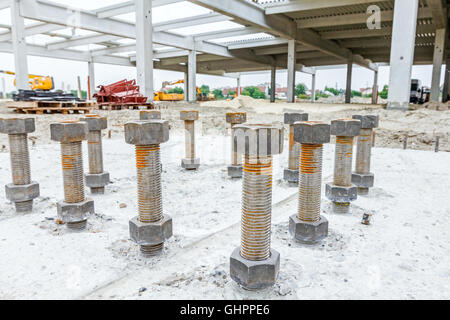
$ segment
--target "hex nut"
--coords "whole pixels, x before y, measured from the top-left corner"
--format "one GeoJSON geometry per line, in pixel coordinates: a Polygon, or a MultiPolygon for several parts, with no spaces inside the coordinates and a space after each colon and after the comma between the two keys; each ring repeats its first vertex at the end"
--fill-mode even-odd
{"type": "Polygon", "coordinates": [[[190,111],[186,110],[182,110],[181,112],[180,110],[180,120],[187,121],[195,121],[199,119],[199,112],[194,110],[190,111]]]}
{"type": "Polygon", "coordinates": [[[33,118],[25,118],[21,119],[17,118],[11,118],[7,119],[0,119],[0,133],[9,134],[26,134],[31,133],[35,131],[35,119],[33,118]]]}
{"type": "Polygon", "coordinates": [[[299,170],[284,169],[283,179],[286,181],[293,184],[298,184],[299,180],[299,170]]]}
{"type": "Polygon", "coordinates": [[[234,178],[242,178],[242,169],[243,169],[242,165],[238,165],[240,166],[228,166],[227,170],[228,174],[229,177],[234,178]]]}
{"type": "Polygon", "coordinates": [[[139,245],[147,246],[148,245],[154,245],[162,243],[173,235],[172,228],[172,219],[169,215],[164,215],[162,220],[152,223],[143,223],[139,221],[139,217],[134,217],[129,221],[129,225],[130,235],[131,239],[139,245]]]}
{"type": "Polygon", "coordinates": [[[57,214],[59,219],[65,223],[74,223],[83,221],[87,220],[87,213],[94,214],[95,212],[94,205],[94,201],[90,199],[85,199],[87,200],[77,203],[68,203],[64,201],[57,202],[57,214]]]}
{"type": "Polygon", "coordinates": [[[76,121],[63,121],[65,122],[54,123],[50,124],[51,140],[56,141],[63,143],[77,142],[82,141],[87,139],[89,130],[88,129],[88,125],[86,122],[76,121]]]}
{"type": "Polygon", "coordinates": [[[9,184],[5,185],[6,198],[12,202],[22,202],[32,200],[40,196],[40,188],[37,182],[32,181],[29,185],[19,185],[9,184]]]}
{"type": "Polygon", "coordinates": [[[99,131],[103,130],[107,128],[107,119],[106,117],[102,117],[98,115],[87,115],[84,117],[80,118],[80,121],[86,122],[88,125],[88,130],[91,131],[99,131]]]}
{"type": "Polygon", "coordinates": [[[374,175],[373,173],[363,174],[355,173],[355,171],[352,175],[351,182],[358,187],[367,188],[373,187],[374,183],[374,175]]]}
{"type": "Polygon", "coordinates": [[[357,186],[354,185],[350,186],[337,186],[330,183],[326,184],[326,188],[325,192],[326,196],[330,201],[340,203],[348,203],[357,199],[357,186]]]}
{"type": "Polygon", "coordinates": [[[233,135],[233,140],[236,141],[236,150],[239,154],[243,154],[249,156],[267,156],[280,154],[283,152],[284,136],[284,127],[280,124],[264,125],[266,124],[243,124],[234,126],[233,135]]]}
{"type": "Polygon", "coordinates": [[[144,110],[140,111],[140,120],[161,120],[161,112],[158,110],[144,110]]]}
{"type": "Polygon", "coordinates": [[[330,125],[322,122],[314,121],[306,121],[302,122],[298,122],[294,124],[294,141],[301,144],[322,144],[330,142],[330,125]]]}
{"type": "Polygon", "coordinates": [[[182,159],[181,163],[181,167],[187,170],[196,170],[199,168],[200,164],[200,159],[198,158],[194,158],[196,159],[182,159]]]}
{"type": "Polygon", "coordinates": [[[370,129],[377,128],[379,125],[379,116],[373,115],[353,115],[352,118],[355,119],[360,120],[361,122],[361,129],[370,129]]]}
{"type": "Polygon", "coordinates": [[[328,221],[325,217],[321,216],[319,220],[315,222],[310,222],[302,221],[298,219],[297,215],[292,215],[289,220],[289,231],[292,236],[297,240],[303,243],[312,244],[316,243],[326,238],[328,234],[328,221]]]}
{"type": "Polygon", "coordinates": [[[274,285],[278,277],[280,265],[280,253],[273,249],[270,250],[270,256],[268,259],[260,261],[253,261],[243,258],[240,253],[240,247],[237,247],[232,253],[230,257],[230,275],[233,280],[245,289],[250,290],[257,290],[266,288],[274,285]]]}
{"type": "Polygon", "coordinates": [[[98,188],[103,187],[109,184],[110,182],[110,175],[108,172],[104,172],[100,174],[94,174],[86,173],[85,176],[85,184],[87,187],[94,188],[98,188]]]}
{"type": "Polygon", "coordinates": [[[230,113],[226,113],[226,121],[227,123],[236,124],[241,124],[246,122],[247,120],[247,116],[246,112],[228,112],[230,113]]]}
{"type": "Polygon", "coordinates": [[[130,121],[125,124],[125,139],[126,143],[136,145],[155,145],[163,143],[169,141],[169,125],[168,121],[162,120],[146,120],[142,121],[141,120],[137,121],[130,121]]]}
{"type": "Polygon", "coordinates": [[[295,122],[308,121],[309,116],[308,113],[284,113],[284,123],[290,125],[294,125],[295,122]]]}
{"type": "Polygon", "coordinates": [[[339,120],[335,120],[331,121],[331,125],[330,130],[331,135],[345,137],[354,137],[359,135],[360,133],[361,125],[361,121],[356,119],[337,119],[339,120]]]}

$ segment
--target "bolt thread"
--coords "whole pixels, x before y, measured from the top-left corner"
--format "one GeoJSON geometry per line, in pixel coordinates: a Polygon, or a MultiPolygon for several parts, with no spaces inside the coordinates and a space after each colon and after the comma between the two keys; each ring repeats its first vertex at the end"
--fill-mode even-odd
{"type": "Polygon", "coordinates": [[[72,230],[82,230],[86,228],[87,224],[87,220],[84,220],[76,222],[71,222],[67,223],[67,227],[72,230]]]}
{"type": "Polygon", "coordinates": [[[241,256],[246,259],[254,261],[260,261],[270,258],[271,214],[272,190],[272,156],[258,157],[245,156],[243,168],[243,185],[242,208],[241,235],[241,256]]]}
{"type": "Polygon", "coordinates": [[[320,220],[321,181],[322,177],[322,167],[323,145],[301,144],[300,166],[299,175],[299,194],[298,217],[301,221],[314,222],[320,220]]]}
{"type": "Polygon", "coordinates": [[[81,202],[85,200],[85,196],[83,174],[83,168],[82,145],[81,141],[76,141],[78,142],[62,143],[61,144],[62,164],[63,174],[64,188],[65,202],[70,203],[77,203],[81,202]]]}
{"type": "Polygon", "coordinates": [[[195,126],[194,121],[189,120],[185,120],[185,128],[186,132],[185,137],[185,145],[186,159],[195,159],[195,126]]]}
{"type": "Polygon", "coordinates": [[[98,174],[103,173],[103,159],[102,144],[102,140],[101,131],[90,131],[88,135],[88,147],[89,169],[89,174],[98,174]]]}
{"type": "Polygon", "coordinates": [[[9,134],[10,156],[13,185],[25,185],[31,183],[30,166],[29,155],[28,143],[26,134],[9,134]]]}
{"type": "Polygon", "coordinates": [[[361,195],[368,195],[369,191],[369,188],[362,187],[358,187],[358,194],[361,195]]]}
{"type": "Polygon", "coordinates": [[[163,219],[161,184],[161,173],[160,150],[159,145],[136,145],[136,152],[137,175],[138,193],[139,221],[145,223],[151,223],[159,221],[163,219]]]}
{"type": "Polygon", "coordinates": [[[351,184],[352,167],[353,145],[353,137],[343,137],[337,136],[336,139],[335,162],[334,167],[334,185],[341,186],[350,186],[351,184]]]}
{"type": "Polygon", "coordinates": [[[294,126],[290,124],[289,129],[290,127],[289,136],[289,161],[288,168],[291,170],[298,170],[299,159],[300,153],[300,144],[295,142],[294,139],[294,126]]]}
{"type": "Polygon", "coordinates": [[[356,163],[355,172],[361,174],[366,174],[370,173],[371,150],[372,146],[372,129],[361,129],[360,134],[357,139],[356,163]]]}
{"type": "Polygon", "coordinates": [[[142,255],[150,257],[150,256],[154,256],[162,252],[162,251],[164,247],[164,243],[159,243],[161,244],[153,245],[148,245],[150,246],[144,245],[140,246],[140,251],[142,255]]]}
{"type": "Polygon", "coordinates": [[[32,211],[33,205],[33,200],[29,200],[29,201],[20,202],[16,202],[15,204],[15,208],[17,213],[28,213],[32,211]]]}
{"type": "Polygon", "coordinates": [[[332,206],[333,212],[338,213],[343,213],[341,214],[348,213],[350,209],[350,203],[342,203],[332,202],[332,206]]]}

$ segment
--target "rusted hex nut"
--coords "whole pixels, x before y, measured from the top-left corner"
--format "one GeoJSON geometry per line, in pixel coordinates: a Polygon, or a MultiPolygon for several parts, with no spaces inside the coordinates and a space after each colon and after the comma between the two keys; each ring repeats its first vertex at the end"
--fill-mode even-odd
{"type": "Polygon", "coordinates": [[[23,202],[35,199],[40,196],[40,190],[38,182],[31,182],[31,184],[25,185],[20,185],[8,184],[5,186],[6,198],[12,202],[16,203],[17,202],[23,202]]]}
{"type": "Polygon", "coordinates": [[[361,129],[370,129],[377,128],[379,124],[379,117],[375,115],[353,115],[352,118],[355,119],[360,120],[361,122],[361,129]]]}
{"type": "Polygon", "coordinates": [[[180,120],[187,121],[195,121],[199,119],[199,112],[197,111],[193,111],[183,110],[181,111],[180,112],[180,120]]]}
{"type": "Polygon", "coordinates": [[[133,121],[125,123],[125,139],[126,143],[134,145],[155,145],[163,143],[169,141],[169,125],[168,121],[162,120],[141,120],[137,121],[133,121]]]}
{"type": "Polygon", "coordinates": [[[86,115],[85,117],[81,118],[80,117],[80,121],[85,122],[88,124],[88,131],[99,131],[103,130],[107,128],[107,119],[106,117],[102,117],[98,115],[86,115]]]}
{"type": "Polygon", "coordinates": [[[9,134],[26,134],[31,133],[35,131],[35,122],[34,118],[27,118],[23,119],[15,118],[12,118],[8,119],[0,119],[0,133],[9,134]]]}
{"type": "Polygon", "coordinates": [[[161,120],[161,112],[158,110],[144,110],[140,111],[140,120],[161,120]]]}
{"type": "Polygon", "coordinates": [[[100,174],[92,174],[86,173],[85,176],[85,184],[87,187],[94,188],[99,188],[104,187],[110,183],[110,175],[108,172],[104,172],[100,174]]]}
{"type": "Polygon", "coordinates": [[[86,122],[76,121],[66,121],[64,122],[54,123],[50,124],[51,136],[51,140],[56,141],[63,143],[77,142],[85,140],[88,138],[88,125],[86,122]]]}
{"type": "Polygon", "coordinates": [[[232,252],[230,259],[230,274],[232,279],[241,286],[249,290],[258,290],[273,286],[275,283],[279,272],[280,264],[280,255],[275,249],[271,249],[269,258],[261,261],[254,261],[243,258],[240,253],[240,246],[232,252]]]}
{"type": "Polygon", "coordinates": [[[309,222],[300,220],[296,215],[292,215],[289,220],[289,230],[291,235],[297,240],[301,242],[311,244],[319,242],[327,237],[328,233],[328,221],[325,217],[321,216],[319,221],[313,222],[309,222]]]}
{"type": "Polygon", "coordinates": [[[309,116],[308,113],[284,113],[284,124],[290,125],[294,125],[296,121],[297,122],[308,121],[309,116]]]}
{"type": "Polygon", "coordinates": [[[373,173],[363,174],[356,173],[352,173],[351,182],[358,187],[363,188],[370,188],[374,186],[374,175],[373,173]]]}
{"type": "Polygon", "coordinates": [[[143,223],[139,221],[139,217],[135,217],[129,221],[130,236],[133,241],[142,246],[150,246],[159,244],[164,242],[172,236],[172,218],[168,215],[164,215],[162,220],[152,223],[143,223]]]}
{"type": "Polygon", "coordinates": [[[322,122],[311,121],[305,122],[296,122],[294,130],[294,141],[301,144],[316,144],[318,145],[328,143],[330,142],[330,125],[322,122]]]}
{"type": "Polygon", "coordinates": [[[228,112],[230,113],[226,113],[226,122],[232,124],[241,124],[246,122],[247,120],[247,116],[246,112],[228,112]]]}
{"type": "Polygon", "coordinates": [[[335,120],[331,121],[331,124],[330,129],[331,135],[345,137],[354,137],[359,135],[360,133],[361,125],[361,121],[357,119],[337,119],[339,120],[335,120]]]}
{"type": "Polygon", "coordinates": [[[283,152],[284,136],[284,127],[280,124],[275,124],[270,126],[255,124],[242,124],[234,126],[233,139],[237,139],[237,149],[240,154],[244,154],[248,156],[257,156],[261,157],[280,154],[283,152]]]}
{"type": "Polygon", "coordinates": [[[68,203],[64,201],[57,202],[57,211],[58,219],[66,223],[75,223],[85,221],[88,217],[87,213],[94,214],[94,201],[88,199],[78,203],[68,203]]]}
{"type": "Polygon", "coordinates": [[[326,188],[325,192],[326,196],[330,201],[340,203],[348,203],[357,199],[357,186],[354,185],[350,186],[339,186],[328,183],[327,185],[326,183],[326,188]]]}

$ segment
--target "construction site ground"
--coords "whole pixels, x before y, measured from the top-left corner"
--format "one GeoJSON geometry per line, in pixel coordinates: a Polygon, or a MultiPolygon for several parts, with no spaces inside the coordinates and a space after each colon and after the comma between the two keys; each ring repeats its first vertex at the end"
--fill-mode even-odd
{"type": "MultiPolygon", "coordinates": [[[[450,112],[422,109],[411,111],[390,111],[368,104],[274,103],[243,97],[232,101],[212,101],[199,104],[177,103],[161,103],[163,119],[169,120],[171,127],[170,140],[162,146],[164,212],[173,217],[174,233],[160,256],[149,259],[141,258],[137,245],[129,240],[128,220],[137,214],[136,175],[134,147],[124,142],[123,123],[139,118],[138,110],[97,111],[108,118],[111,138],[104,132],[104,165],[112,180],[104,195],[89,196],[95,200],[96,213],[89,218],[87,231],[76,232],[56,223],[56,202],[63,198],[59,144],[50,140],[49,123],[66,119],[78,119],[80,115],[35,115],[37,131],[29,135],[32,179],[40,183],[41,196],[34,201],[34,213],[24,215],[16,214],[13,205],[0,193],[0,299],[328,299],[450,299],[450,236],[447,231],[450,220],[448,193],[450,189],[449,154],[450,112]],[[225,122],[225,111],[248,111],[248,123],[268,123],[283,120],[283,112],[302,110],[310,114],[310,119],[328,121],[356,114],[378,114],[380,118],[372,160],[372,170],[375,174],[375,186],[367,197],[360,197],[352,205],[352,213],[344,215],[332,214],[330,202],[322,196],[322,213],[330,222],[329,236],[321,245],[311,246],[295,243],[288,232],[288,218],[297,211],[297,190],[282,181],[282,172],[287,163],[287,133],[284,154],[274,157],[272,247],[281,253],[280,274],[275,287],[258,292],[248,292],[238,287],[229,277],[229,256],[240,240],[241,189],[243,181],[228,179],[226,169],[230,159],[230,137],[225,122]],[[184,124],[179,119],[179,110],[195,108],[200,111],[200,119],[197,123],[197,152],[202,164],[197,172],[184,171],[179,165],[184,154],[184,124]],[[371,225],[360,224],[363,213],[373,213],[371,225]],[[440,153],[434,153],[434,139],[440,135],[440,153]],[[404,134],[408,135],[408,150],[402,150],[404,134]]],[[[0,186],[11,182],[8,139],[6,135],[0,135],[0,186]]],[[[323,184],[332,180],[334,155],[334,143],[324,146],[323,184]]],[[[28,117],[16,114],[0,105],[0,117],[28,117]]],[[[84,143],[85,171],[87,162],[87,148],[84,143]]]]}

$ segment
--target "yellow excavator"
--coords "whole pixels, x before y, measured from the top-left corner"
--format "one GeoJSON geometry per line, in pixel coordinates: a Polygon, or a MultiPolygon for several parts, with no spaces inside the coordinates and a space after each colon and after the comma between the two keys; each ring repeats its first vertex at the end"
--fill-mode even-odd
{"type": "MultiPolygon", "coordinates": [[[[53,78],[49,76],[45,76],[35,75],[29,74],[29,82],[31,90],[38,90],[49,91],[54,89],[54,83],[53,78]]],[[[14,72],[8,71],[0,70],[0,74],[1,73],[14,76],[15,74],[14,72]]],[[[14,85],[16,85],[16,80],[14,80],[14,85]]]]}
{"type": "MultiPolygon", "coordinates": [[[[167,93],[166,87],[178,84],[184,84],[184,79],[180,79],[182,80],[171,81],[167,81],[163,82],[161,90],[157,92],[154,92],[154,101],[180,101],[184,100],[184,94],[172,93],[167,93]]],[[[200,88],[196,86],[197,97],[197,101],[206,101],[214,99],[214,95],[211,94],[207,95],[201,92],[200,88]]]]}

